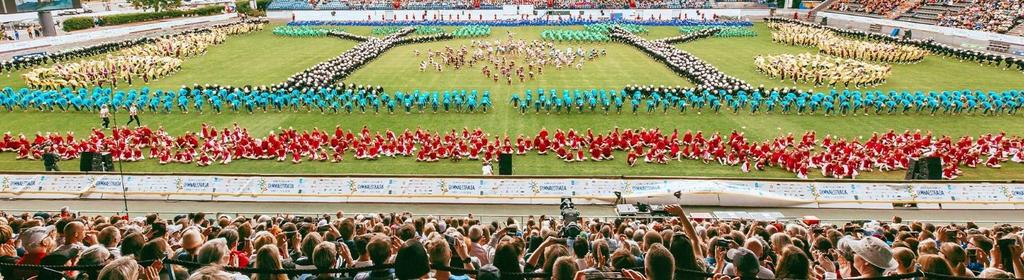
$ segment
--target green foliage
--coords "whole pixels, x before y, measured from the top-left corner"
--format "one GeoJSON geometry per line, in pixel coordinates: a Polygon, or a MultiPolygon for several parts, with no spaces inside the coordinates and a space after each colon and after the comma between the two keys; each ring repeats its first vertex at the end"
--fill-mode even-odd
{"type": "Polygon", "coordinates": [[[161,12],[141,13],[118,14],[100,17],[99,26],[111,26],[139,22],[191,16],[208,16],[223,13],[223,6],[217,5],[187,10],[169,10],[161,12]]]}
{"type": "Polygon", "coordinates": [[[248,0],[241,0],[235,2],[236,6],[236,11],[241,14],[244,14],[248,16],[258,17],[259,16],[265,16],[267,7],[268,7],[272,0],[256,0],[257,10],[250,9],[249,2],[248,0]]]}
{"type": "Polygon", "coordinates": [[[136,8],[140,8],[146,10],[152,10],[155,12],[159,12],[169,10],[177,7],[181,5],[181,0],[129,0],[130,5],[131,4],[136,8]]]}
{"type": "Polygon", "coordinates": [[[91,28],[95,26],[93,18],[89,17],[72,17],[63,21],[62,26],[63,30],[68,32],[73,31],[87,29],[91,28]]]}

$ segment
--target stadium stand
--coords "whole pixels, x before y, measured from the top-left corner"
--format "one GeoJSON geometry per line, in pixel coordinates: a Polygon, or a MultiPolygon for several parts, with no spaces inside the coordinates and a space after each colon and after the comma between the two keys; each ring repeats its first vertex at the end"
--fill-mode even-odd
{"type": "Polygon", "coordinates": [[[144,216],[112,215],[82,215],[64,206],[60,211],[12,214],[0,212],[0,274],[5,279],[372,279],[632,279],[850,279],[963,279],[968,278],[1003,279],[1023,277],[1021,227],[1007,224],[981,225],[971,222],[941,225],[893,217],[889,220],[864,220],[828,224],[814,218],[788,218],[766,213],[721,212],[688,214],[678,205],[665,205],[663,217],[582,217],[571,203],[563,204],[560,216],[539,215],[490,221],[469,215],[449,217],[422,216],[409,213],[292,215],[288,213],[245,215],[190,213],[167,217],[155,212],[144,216]]]}
{"type": "Polygon", "coordinates": [[[916,9],[903,15],[898,19],[900,20],[917,23],[928,24],[934,25],[938,24],[940,15],[950,12],[957,12],[965,8],[967,4],[959,3],[953,3],[928,1],[916,9]]]}
{"type": "Polygon", "coordinates": [[[1005,33],[1024,20],[1024,2],[1015,0],[978,0],[966,3],[967,5],[958,10],[949,10],[938,16],[938,25],[967,29],[1001,33],[1005,33]]]}
{"type": "Polygon", "coordinates": [[[829,10],[833,11],[865,16],[896,18],[902,12],[921,4],[922,0],[840,0],[834,2],[829,6],[829,10]]]}
{"type": "MultiPolygon", "coordinates": [[[[1016,0],[950,0],[946,1],[930,0],[839,0],[829,4],[828,11],[854,15],[881,18],[881,17],[916,23],[945,26],[958,28],[1002,33],[1006,33],[1024,21],[1024,2],[1016,0]]],[[[1023,29],[1018,33],[1024,33],[1023,29]]]]}

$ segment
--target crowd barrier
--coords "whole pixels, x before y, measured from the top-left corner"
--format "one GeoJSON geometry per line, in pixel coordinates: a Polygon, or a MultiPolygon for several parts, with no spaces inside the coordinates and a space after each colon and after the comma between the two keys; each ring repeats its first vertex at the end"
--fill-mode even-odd
{"type": "MultiPolygon", "coordinates": [[[[356,273],[394,268],[394,264],[385,264],[358,268],[306,269],[260,269],[223,266],[224,271],[242,273],[247,275],[254,274],[284,274],[292,276],[307,274],[317,275],[322,273],[337,274],[336,279],[354,279],[356,273]]],[[[103,265],[75,266],[41,265],[28,265],[22,264],[0,263],[0,268],[16,271],[21,270],[34,270],[40,273],[47,271],[57,272],[72,271],[95,273],[102,269],[103,265]]],[[[979,280],[991,280],[986,278],[961,277],[932,273],[918,270],[910,273],[871,278],[857,278],[863,280],[888,280],[911,279],[956,280],[966,279],[979,280]]],[[[715,274],[699,271],[677,268],[675,272],[677,279],[717,279],[715,274]]],[[[551,274],[537,273],[500,272],[500,279],[518,280],[523,279],[551,279],[551,274]]],[[[447,271],[454,275],[477,275],[478,271],[443,266],[431,265],[431,270],[447,271]]],[[[207,265],[168,258],[160,259],[163,264],[172,264],[196,270],[207,265]]],[[[149,266],[157,260],[137,261],[140,266],[149,266]]],[[[172,280],[175,274],[170,272],[171,266],[165,265],[164,268],[168,270],[167,274],[172,280]]],[[[642,267],[633,267],[632,270],[642,272],[646,270],[642,267]]],[[[771,280],[759,278],[741,278],[745,280],[771,280]]],[[[1015,279],[1013,278],[999,278],[1003,279],[1015,279]]]]}
{"type": "Polygon", "coordinates": [[[623,177],[570,178],[562,177],[457,177],[375,176],[371,175],[333,176],[162,174],[66,173],[13,173],[0,175],[0,198],[21,199],[120,199],[124,196],[131,199],[223,201],[310,202],[376,202],[382,199],[396,203],[554,204],[558,204],[561,197],[573,197],[577,204],[613,204],[617,193],[631,201],[642,201],[650,203],[679,203],[688,205],[826,208],[892,208],[894,204],[915,203],[919,208],[944,209],[1024,209],[1024,182],[927,182],[833,181],[803,181],[679,178],[623,177]]]}

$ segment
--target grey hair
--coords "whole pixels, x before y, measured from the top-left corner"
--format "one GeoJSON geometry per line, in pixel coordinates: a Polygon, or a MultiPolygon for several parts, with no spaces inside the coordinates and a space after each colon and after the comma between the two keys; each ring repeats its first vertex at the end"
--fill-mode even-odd
{"type": "Polygon", "coordinates": [[[94,265],[103,264],[111,255],[108,249],[107,249],[101,245],[94,245],[89,247],[82,252],[77,265],[94,265]]]}
{"type": "Polygon", "coordinates": [[[208,241],[199,248],[197,262],[201,264],[222,264],[223,257],[230,253],[225,238],[216,238],[208,241]]]}

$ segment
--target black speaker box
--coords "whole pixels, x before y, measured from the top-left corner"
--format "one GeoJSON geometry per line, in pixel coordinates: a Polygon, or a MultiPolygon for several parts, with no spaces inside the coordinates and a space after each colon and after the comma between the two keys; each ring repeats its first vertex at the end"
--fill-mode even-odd
{"type": "Polygon", "coordinates": [[[513,171],[512,162],[512,154],[500,154],[498,158],[499,164],[499,175],[512,175],[513,171]]]}
{"type": "Polygon", "coordinates": [[[80,155],[80,171],[83,172],[88,172],[93,171],[93,159],[95,155],[95,153],[91,152],[81,152],[80,155]]]}

